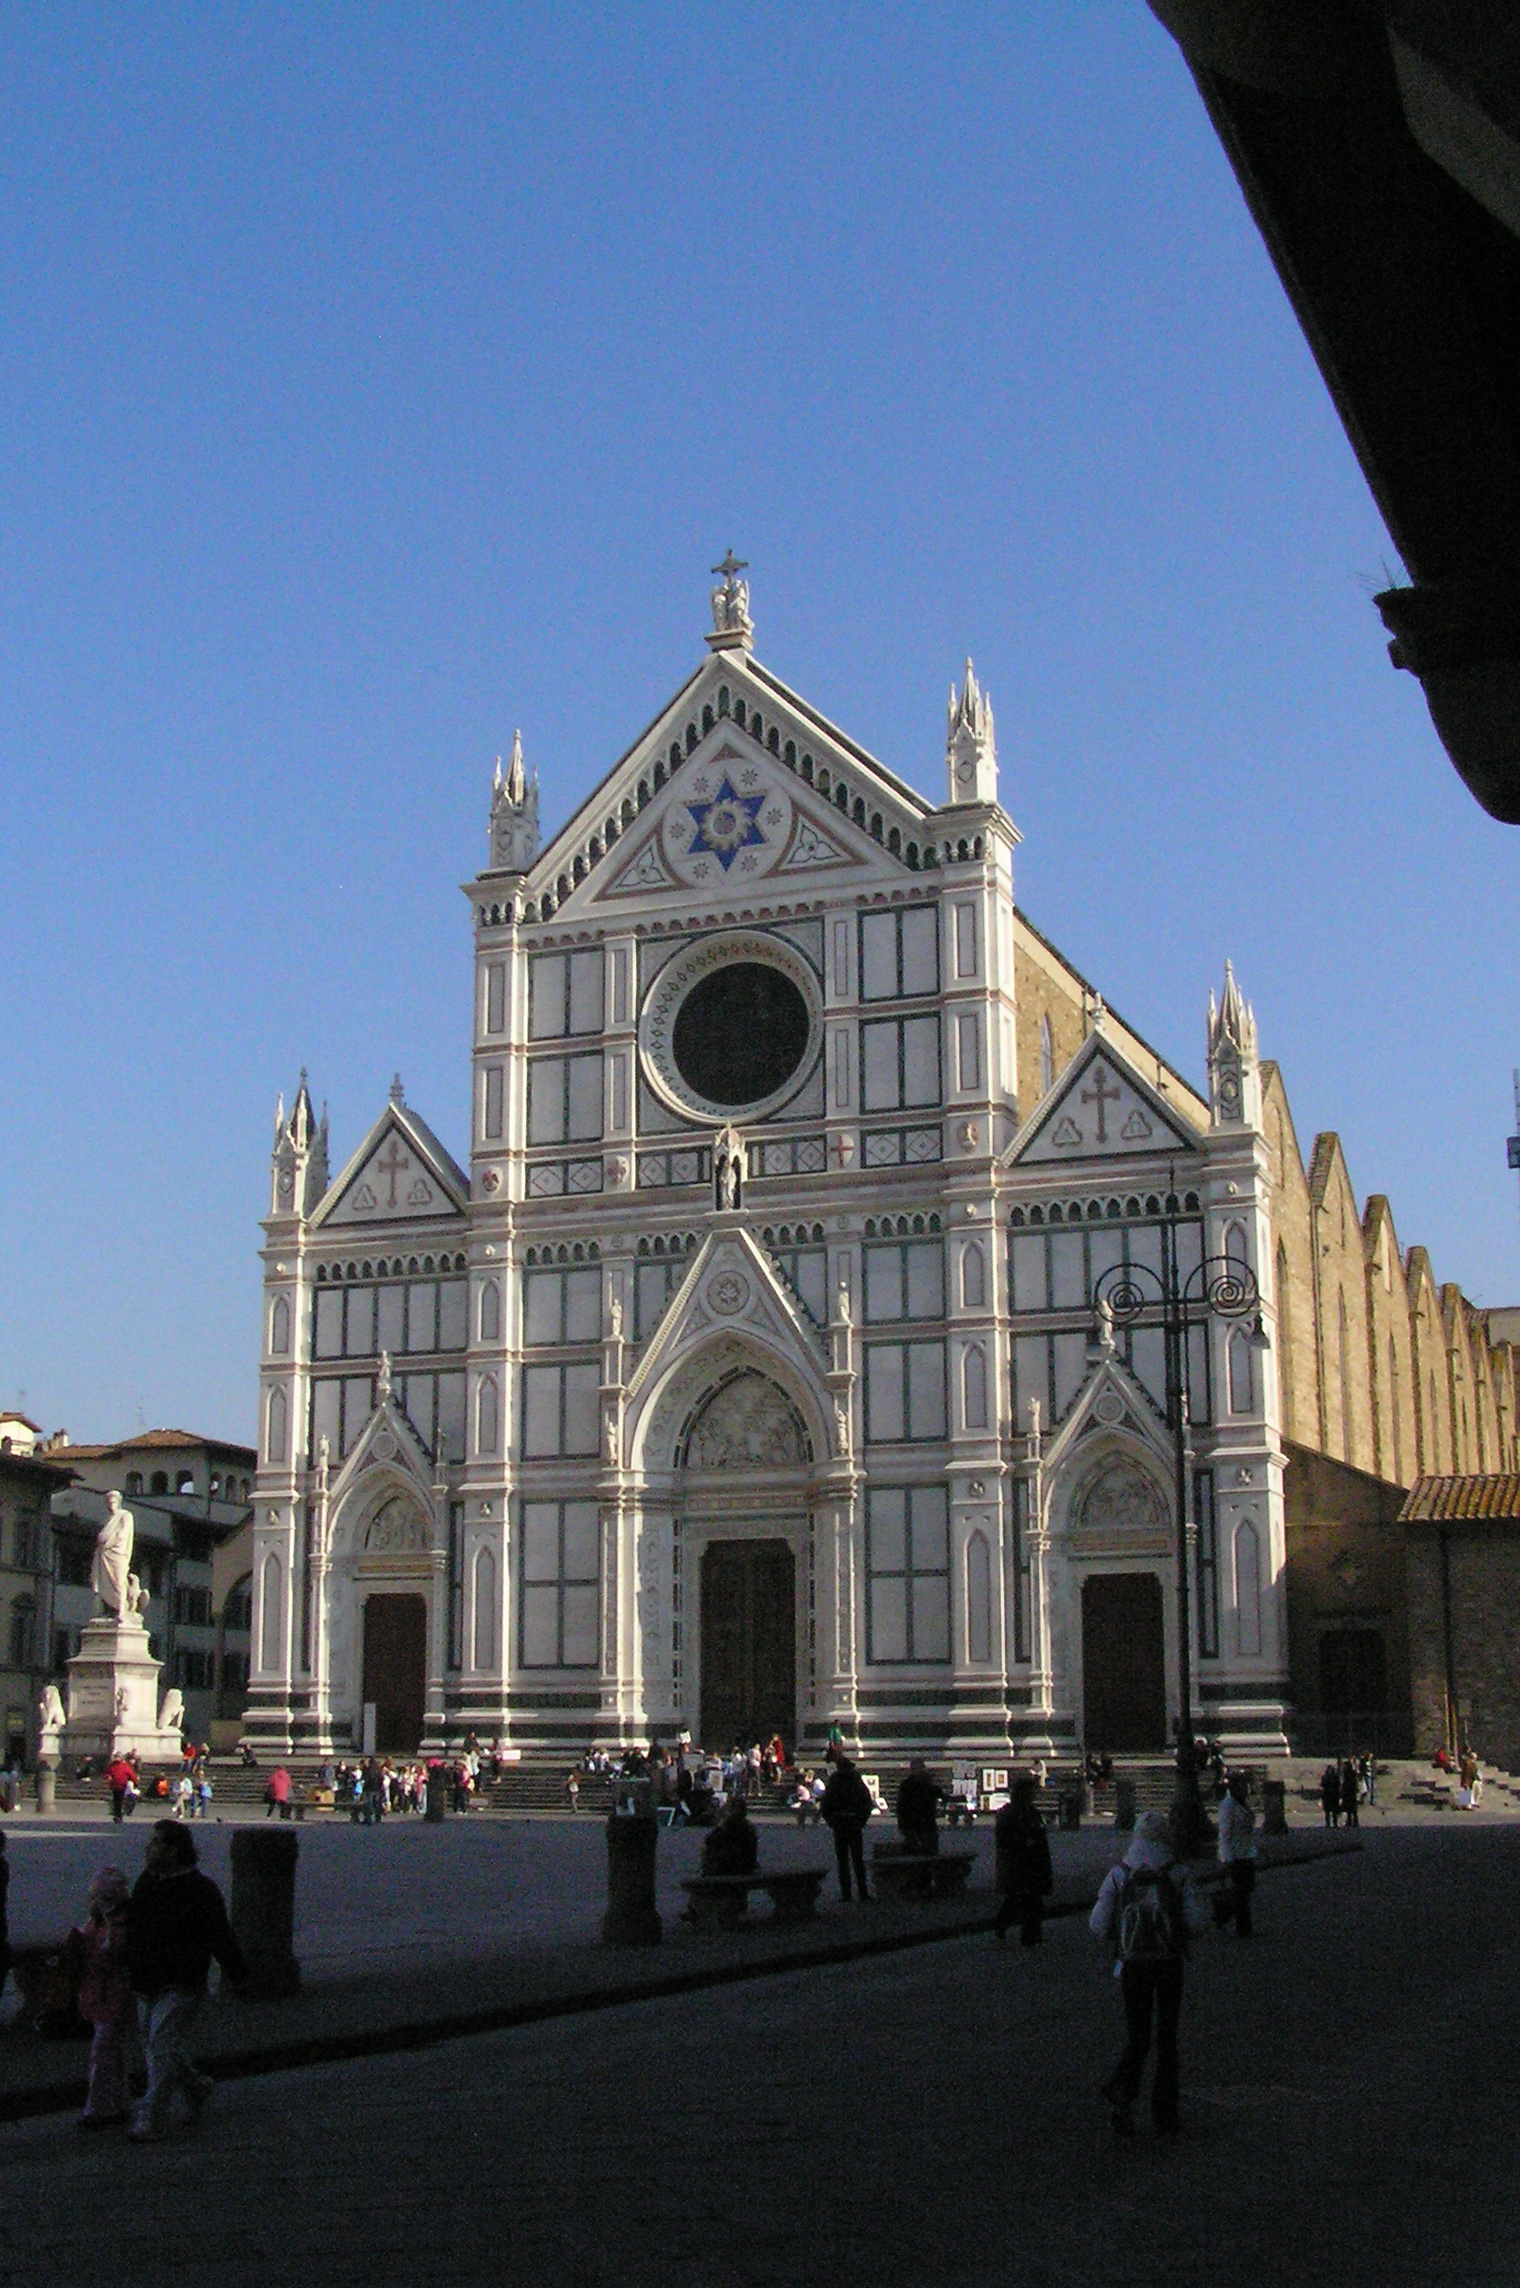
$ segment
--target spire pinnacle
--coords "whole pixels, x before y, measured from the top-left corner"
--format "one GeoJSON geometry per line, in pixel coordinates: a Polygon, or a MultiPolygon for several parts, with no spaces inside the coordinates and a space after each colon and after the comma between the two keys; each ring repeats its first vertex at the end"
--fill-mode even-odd
{"type": "Polygon", "coordinates": [[[947,722],[947,766],[951,804],[997,801],[997,766],[994,718],[990,700],[977,682],[972,661],[967,657],[962,689],[951,686],[947,722]]]}

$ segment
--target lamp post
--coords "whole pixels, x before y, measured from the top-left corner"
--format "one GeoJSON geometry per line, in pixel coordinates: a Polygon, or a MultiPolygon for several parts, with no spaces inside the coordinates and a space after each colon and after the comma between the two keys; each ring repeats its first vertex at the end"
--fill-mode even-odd
{"type": "Polygon", "coordinates": [[[1174,1189],[1166,1197],[1160,1272],[1138,1263],[1112,1265],[1093,1285],[1094,1315],[1116,1326],[1129,1326],[1147,1316],[1160,1325],[1164,1340],[1166,1416],[1174,1441],[1179,1708],[1177,1747],[1178,1801],[1175,1821],[1179,1851],[1192,1856],[1203,1847],[1205,1831],[1193,1737],[1188,1545],[1187,1427],[1188,1411],[1187,1339],[1190,1330],[1209,1321],[1254,1318],[1249,1340],[1257,1352],[1271,1347],[1261,1316],[1259,1286],[1248,1264],[1232,1256],[1204,1257],[1184,1278],[1179,1260],[1179,1202],[1174,1189]]]}

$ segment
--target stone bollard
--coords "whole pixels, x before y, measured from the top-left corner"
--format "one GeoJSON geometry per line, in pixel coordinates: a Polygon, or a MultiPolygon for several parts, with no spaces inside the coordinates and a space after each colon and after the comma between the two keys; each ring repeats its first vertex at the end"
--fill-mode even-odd
{"type": "Polygon", "coordinates": [[[442,1823],[446,1817],[448,1811],[449,1777],[441,1766],[430,1766],[426,1772],[424,1823],[442,1823]]]}
{"type": "Polygon", "coordinates": [[[1288,1833],[1286,1814],[1286,1785],[1282,1780],[1267,1779],[1262,1782],[1263,1808],[1262,1832],[1266,1835],[1282,1835],[1288,1833]]]}
{"type": "Polygon", "coordinates": [[[56,1775],[54,1765],[44,1762],[38,1765],[35,1774],[35,1808],[38,1815],[49,1815],[54,1811],[55,1803],[56,1775]]]}
{"type": "Polygon", "coordinates": [[[602,1927],[603,1941],[610,1945],[654,1945],[662,1942],[662,1923],[654,1902],[658,1824],[652,1813],[643,1810],[629,1815],[614,1810],[607,1818],[608,1904],[602,1927]]]}
{"type": "Polygon", "coordinates": [[[1132,1779],[1118,1778],[1114,1784],[1115,1809],[1114,1814],[1114,1824],[1116,1831],[1133,1831],[1136,1818],[1136,1784],[1132,1779]]]}
{"type": "Polygon", "coordinates": [[[276,1998],[298,1992],[301,1972],[293,1953],[293,1918],[295,1877],[300,1840],[287,1829],[242,1828],[234,1832],[231,1843],[232,1887],[230,1913],[232,1927],[249,1965],[249,1982],[242,1991],[254,1998],[276,1998]]]}

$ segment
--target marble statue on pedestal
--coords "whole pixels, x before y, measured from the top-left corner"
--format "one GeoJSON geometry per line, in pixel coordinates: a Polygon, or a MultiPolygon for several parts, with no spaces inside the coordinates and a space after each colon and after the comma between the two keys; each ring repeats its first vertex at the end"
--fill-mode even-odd
{"type": "Polygon", "coordinates": [[[134,1539],[134,1520],[131,1512],[122,1506],[120,1494],[113,1488],[108,1495],[108,1514],[96,1540],[90,1585],[108,1611],[124,1619],[132,1608],[130,1600],[132,1579],[130,1569],[134,1539]]]}

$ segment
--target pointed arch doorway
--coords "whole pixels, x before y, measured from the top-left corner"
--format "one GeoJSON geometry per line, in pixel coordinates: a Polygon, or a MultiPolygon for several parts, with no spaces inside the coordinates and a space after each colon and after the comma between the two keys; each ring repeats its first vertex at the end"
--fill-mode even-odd
{"type": "Polygon", "coordinates": [[[380,1752],[414,1752],[422,1741],[426,1695],[427,1603],[422,1593],[371,1593],[364,1601],[362,1701],[375,1709],[375,1749],[380,1752]]]}
{"type": "Polygon", "coordinates": [[[737,1743],[779,1735],[791,1746],[798,1737],[799,1644],[804,1626],[799,1604],[799,1566],[807,1550],[811,1446],[792,1402],[766,1374],[747,1368],[728,1376],[700,1407],[684,1444],[681,1468],[686,1543],[696,1578],[696,1712],[702,1745],[723,1753],[737,1743]]]}

